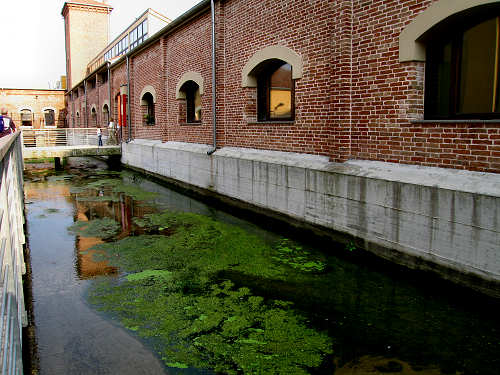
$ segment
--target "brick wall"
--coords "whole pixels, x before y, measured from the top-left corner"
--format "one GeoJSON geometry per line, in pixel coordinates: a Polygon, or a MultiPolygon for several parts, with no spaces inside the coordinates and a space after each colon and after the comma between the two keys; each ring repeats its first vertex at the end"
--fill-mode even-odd
{"type": "Polygon", "coordinates": [[[167,130],[166,139],[172,141],[210,144],[212,135],[212,108],[211,53],[211,22],[210,13],[206,12],[195,20],[167,37],[165,46],[166,76],[165,82],[167,117],[167,130]],[[202,103],[202,109],[201,124],[187,124],[185,113],[185,100],[176,98],[176,88],[182,75],[187,72],[196,72],[202,74],[204,86],[204,93],[201,97],[202,103]]]}
{"type": "Polygon", "coordinates": [[[400,63],[398,59],[399,47],[399,35],[406,25],[435,1],[402,1],[398,0],[386,1],[359,1],[354,2],[355,9],[353,26],[352,121],[352,146],[350,152],[346,157],[412,164],[493,172],[500,172],[500,124],[459,122],[453,123],[440,122],[430,123],[422,121],[424,106],[424,79],[425,63],[411,62],[400,63]]]}
{"type": "Polygon", "coordinates": [[[162,78],[164,77],[162,69],[158,68],[163,66],[163,52],[160,41],[159,41],[146,49],[140,54],[132,58],[130,65],[131,88],[130,89],[130,106],[131,120],[134,125],[134,138],[145,138],[161,140],[163,137],[163,130],[165,127],[165,111],[166,107],[165,102],[162,78]],[[148,86],[153,87],[156,98],[155,109],[155,121],[154,125],[147,125],[142,115],[147,114],[145,106],[141,105],[141,92],[148,86]]]}
{"type": "MultiPolygon", "coordinates": [[[[252,2],[245,0],[216,1],[217,93],[217,143],[219,147],[230,146],[295,152],[329,156],[331,160],[340,162],[350,159],[364,159],[500,173],[500,123],[482,122],[423,122],[425,62],[399,62],[399,36],[404,27],[437,0],[333,0],[329,1],[267,0],[252,2]],[[242,68],[257,51],[273,45],[285,46],[302,57],[303,76],[295,81],[295,121],[256,122],[256,88],[242,87],[242,68]]],[[[208,144],[212,143],[211,31],[209,8],[131,58],[131,93],[132,137],[208,144]],[[188,71],[198,72],[203,77],[202,120],[200,124],[185,124],[185,101],[177,98],[175,90],[181,76],[188,71]],[[148,84],[156,90],[156,125],[143,125],[140,93],[148,84]]],[[[126,79],[125,63],[112,67],[113,114],[116,120],[116,96],[126,79]]]]}

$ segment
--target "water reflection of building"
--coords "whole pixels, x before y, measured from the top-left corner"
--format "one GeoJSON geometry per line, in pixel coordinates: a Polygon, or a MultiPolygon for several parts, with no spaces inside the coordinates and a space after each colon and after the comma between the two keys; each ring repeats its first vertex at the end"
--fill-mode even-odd
{"type": "MultiPolygon", "coordinates": [[[[103,197],[111,192],[102,190],[91,192],[91,196],[86,192],[83,200],[79,200],[74,195],[75,213],[75,221],[85,222],[96,219],[105,218],[110,218],[121,224],[121,232],[118,234],[117,239],[123,238],[129,235],[133,229],[132,216],[141,217],[147,213],[153,212],[153,208],[147,206],[139,205],[130,198],[122,194],[119,195],[119,199],[115,201],[111,199],[106,201],[98,200],[99,197],[103,197]]],[[[109,265],[106,261],[99,259],[99,251],[90,249],[94,246],[105,242],[99,237],[87,237],[78,235],[76,241],[76,269],[78,276],[82,279],[91,278],[97,276],[117,273],[118,269],[109,265]]]]}

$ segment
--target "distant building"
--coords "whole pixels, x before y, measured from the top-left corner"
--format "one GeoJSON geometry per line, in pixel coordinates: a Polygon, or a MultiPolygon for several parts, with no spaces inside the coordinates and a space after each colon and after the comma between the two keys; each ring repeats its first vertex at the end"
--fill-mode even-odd
{"type": "Polygon", "coordinates": [[[65,90],[23,89],[12,89],[0,88],[0,106],[7,108],[9,115],[17,126],[30,127],[35,129],[39,129],[65,126],[66,111],[65,94],[65,90]]]}
{"type": "Polygon", "coordinates": [[[70,1],[64,4],[62,11],[65,24],[66,61],[67,83],[69,88],[81,81],[86,75],[86,71],[87,63],[108,44],[109,26],[109,15],[113,8],[102,3],[91,0],[80,0],[72,2],[70,1]]]}

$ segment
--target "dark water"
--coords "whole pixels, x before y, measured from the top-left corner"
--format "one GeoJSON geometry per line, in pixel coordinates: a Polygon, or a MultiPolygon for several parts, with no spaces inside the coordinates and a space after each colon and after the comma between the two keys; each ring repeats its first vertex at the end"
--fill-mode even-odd
{"type": "MultiPolygon", "coordinates": [[[[358,250],[351,251],[331,242],[302,238],[303,245],[326,256],[327,271],[303,284],[261,279],[238,275],[225,275],[246,286],[259,295],[293,302],[308,318],[314,328],[329,333],[333,343],[334,356],[326,358],[322,367],[310,372],[330,374],[363,374],[384,373],[407,374],[465,374],[496,375],[500,373],[500,306],[498,302],[438,280],[432,276],[405,270],[385,264],[358,250]]],[[[115,202],[77,201],[69,189],[78,182],[78,177],[104,169],[97,162],[74,159],[72,171],[50,177],[28,173],[25,186],[33,276],[34,310],[41,374],[161,374],[170,372],[147,346],[118,324],[96,312],[85,302],[85,293],[95,276],[114,275],[118,270],[94,259],[88,249],[93,245],[101,242],[101,238],[86,238],[69,233],[67,228],[76,222],[111,216],[122,225],[122,237],[127,236],[132,218],[161,209],[172,209],[203,214],[241,227],[270,241],[284,235],[291,237],[294,233],[275,233],[254,223],[232,216],[135,174],[127,176],[130,182],[146,190],[159,193],[153,205],[137,204],[125,195],[115,202]]]]}

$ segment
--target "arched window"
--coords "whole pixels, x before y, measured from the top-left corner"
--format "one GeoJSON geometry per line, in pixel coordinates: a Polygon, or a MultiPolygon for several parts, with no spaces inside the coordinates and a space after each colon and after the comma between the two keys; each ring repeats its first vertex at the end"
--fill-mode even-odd
{"type": "Polygon", "coordinates": [[[108,104],[104,104],[102,110],[103,114],[103,118],[106,125],[109,124],[109,108],[108,104]]]}
{"type": "Polygon", "coordinates": [[[500,118],[500,86],[499,75],[500,37],[500,17],[483,16],[479,17],[472,17],[461,19],[435,30],[426,45],[425,117],[429,119],[477,118],[481,119],[494,118],[500,118]]]}
{"type": "Polygon", "coordinates": [[[46,109],[45,108],[44,113],[45,126],[55,126],[55,111],[52,109],[46,109]]]}
{"type": "Polygon", "coordinates": [[[294,51],[282,45],[272,45],[256,51],[248,60],[241,71],[242,87],[256,88],[256,94],[257,102],[255,103],[255,94],[253,93],[247,97],[247,104],[244,115],[250,121],[289,121],[294,120],[295,114],[295,80],[302,78],[302,74],[303,66],[302,57],[294,51]]]}
{"type": "Polygon", "coordinates": [[[280,60],[274,59],[263,62],[253,71],[257,79],[257,109],[259,121],[286,120],[293,120],[294,116],[294,82],[292,78],[292,68],[290,64],[280,60]]]}
{"type": "Polygon", "coordinates": [[[78,112],[76,112],[76,127],[80,127],[81,126],[80,119],[80,113],[78,112]]]}
{"type": "Polygon", "coordinates": [[[20,112],[22,126],[32,126],[33,124],[33,114],[31,110],[29,109],[22,109],[20,112]]]}
{"type": "Polygon", "coordinates": [[[144,124],[149,125],[154,125],[155,123],[155,115],[154,100],[153,96],[150,92],[146,92],[142,97],[141,99],[142,111],[144,122],[144,124]]]}
{"type": "Polygon", "coordinates": [[[194,123],[201,122],[202,108],[200,89],[199,85],[193,81],[189,80],[183,84],[180,90],[185,94],[186,104],[186,123],[194,123]]]}
{"type": "Polygon", "coordinates": [[[95,106],[92,106],[91,111],[91,116],[92,122],[97,128],[97,112],[95,106]]]}

